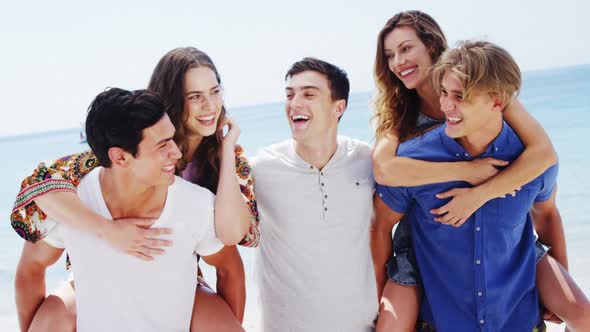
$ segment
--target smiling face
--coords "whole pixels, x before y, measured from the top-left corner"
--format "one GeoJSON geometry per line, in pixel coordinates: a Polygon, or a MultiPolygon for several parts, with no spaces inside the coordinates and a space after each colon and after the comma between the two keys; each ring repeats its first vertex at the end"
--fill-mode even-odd
{"type": "Polygon", "coordinates": [[[471,92],[468,100],[463,100],[463,87],[455,75],[447,71],[444,75],[441,84],[441,92],[440,99],[441,109],[444,113],[446,118],[446,127],[445,131],[446,135],[452,138],[458,138],[476,135],[482,132],[482,129],[502,121],[502,113],[503,105],[497,101],[486,91],[479,90],[475,89],[471,92]]]}
{"type": "Polygon", "coordinates": [[[177,161],[182,155],[176,144],[172,139],[175,133],[175,129],[168,116],[164,115],[157,123],[147,128],[142,131],[142,139],[138,146],[137,155],[134,157],[129,154],[129,169],[135,178],[149,186],[164,185],[170,185],[174,183],[175,165],[177,161]]]}
{"type": "Polygon", "coordinates": [[[429,79],[428,73],[433,64],[432,58],[427,48],[417,35],[415,29],[409,26],[399,26],[394,29],[384,37],[384,55],[387,59],[389,70],[409,89],[417,89],[429,79]]]}
{"type": "Polygon", "coordinates": [[[343,99],[334,101],[332,98],[329,82],[325,75],[315,71],[308,70],[294,75],[287,81],[285,110],[292,134],[293,139],[298,142],[306,144],[322,144],[322,142],[336,135],[338,120],[345,110],[346,103],[343,99]]]}
{"type": "Polygon", "coordinates": [[[213,70],[205,66],[193,68],[186,71],[184,79],[184,88],[185,108],[186,116],[185,125],[190,135],[196,135],[202,137],[210,136],[216,133],[217,127],[217,123],[223,106],[222,89],[213,70]]]}

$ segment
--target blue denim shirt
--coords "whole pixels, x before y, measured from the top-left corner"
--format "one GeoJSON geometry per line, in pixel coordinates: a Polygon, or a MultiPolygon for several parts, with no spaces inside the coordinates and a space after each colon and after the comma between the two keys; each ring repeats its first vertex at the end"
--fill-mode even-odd
{"type": "MultiPolygon", "coordinates": [[[[529,210],[534,202],[544,201],[550,198],[554,189],[558,167],[555,165],[521,189],[515,197],[510,196],[489,201],[477,211],[460,227],[449,226],[434,221],[435,216],[429,211],[447,203],[451,199],[437,199],[435,194],[459,187],[471,187],[467,182],[457,181],[411,187],[392,187],[377,185],[377,192],[391,209],[406,216],[412,227],[412,239],[419,269],[425,290],[420,311],[420,318],[440,331],[532,331],[540,319],[538,294],[535,282],[536,266],[533,227],[529,210]]],[[[462,146],[443,132],[447,126],[443,125],[399,146],[398,155],[422,160],[440,162],[464,161],[473,159],[462,146]]],[[[523,144],[509,126],[504,122],[502,131],[479,158],[490,157],[508,161],[514,161],[524,150],[523,144]]]]}

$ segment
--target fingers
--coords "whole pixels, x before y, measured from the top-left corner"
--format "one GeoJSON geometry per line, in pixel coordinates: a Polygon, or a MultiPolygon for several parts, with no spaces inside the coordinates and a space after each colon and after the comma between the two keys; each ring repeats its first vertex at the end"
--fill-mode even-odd
{"type": "Polygon", "coordinates": [[[455,188],[448,191],[436,194],[435,197],[436,197],[440,199],[448,198],[456,196],[458,192],[457,188],[455,188]]]}
{"type": "Polygon", "coordinates": [[[220,127],[222,128],[227,125],[228,127],[228,132],[232,130],[233,129],[237,129],[237,127],[235,124],[234,120],[230,117],[226,115],[224,118],[224,119],[221,126],[220,127]]]}
{"type": "Polygon", "coordinates": [[[517,187],[519,188],[516,188],[512,191],[507,193],[507,194],[500,196],[500,198],[506,198],[508,196],[516,197],[517,193],[521,190],[521,187],[517,187]]]}
{"type": "Polygon", "coordinates": [[[163,247],[168,247],[172,246],[172,241],[167,240],[155,239],[154,239],[149,238],[144,241],[144,245],[152,248],[163,247]]]}
{"type": "Polygon", "coordinates": [[[488,157],[484,160],[489,164],[496,166],[506,166],[510,163],[507,161],[501,160],[488,157]]]}
{"type": "Polygon", "coordinates": [[[127,251],[126,253],[137,258],[141,260],[148,261],[152,261],[154,258],[151,256],[146,255],[140,252],[134,251],[127,251]]]}
{"type": "Polygon", "coordinates": [[[448,213],[443,216],[436,217],[434,220],[443,224],[455,227],[459,227],[463,225],[467,219],[465,218],[460,217],[452,215],[448,213]]]}
{"type": "Polygon", "coordinates": [[[448,213],[445,213],[447,214],[437,216],[435,219],[435,220],[444,224],[451,224],[453,219],[457,218],[456,217],[448,213]]]}
{"type": "Polygon", "coordinates": [[[458,227],[462,225],[463,225],[466,220],[467,219],[456,216],[449,215],[451,214],[449,213],[448,213],[444,216],[435,218],[435,221],[441,222],[442,224],[449,225],[454,227],[458,227]]]}
{"type": "Polygon", "coordinates": [[[227,115],[223,118],[222,122],[222,126],[227,125],[231,126],[232,122],[232,119],[228,116],[227,115]]]}
{"type": "Polygon", "coordinates": [[[157,255],[161,255],[165,253],[166,252],[162,249],[158,248],[154,248],[146,246],[141,246],[139,249],[139,253],[143,254],[147,256],[157,255]]]}
{"type": "Polygon", "coordinates": [[[445,205],[439,208],[430,210],[430,213],[433,214],[438,215],[438,216],[446,214],[449,211],[448,204],[445,205]]]}
{"type": "Polygon", "coordinates": [[[227,131],[225,132],[224,139],[225,140],[236,141],[240,134],[240,129],[238,125],[230,118],[226,116],[224,119],[222,126],[220,126],[222,133],[223,133],[225,127],[227,124],[227,131]]]}
{"type": "Polygon", "coordinates": [[[125,252],[128,254],[142,260],[146,261],[150,261],[154,260],[154,255],[162,255],[166,252],[163,250],[158,248],[154,248],[146,246],[140,246],[136,251],[130,250],[125,252]]]}
{"type": "Polygon", "coordinates": [[[113,220],[119,223],[129,223],[142,227],[148,227],[152,225],[155,221],[154,219],[138,218],[127,218],[123,219],[119,219],[113,220]]]}
{"type": "Polygon", "coordinates": [[[173,232],[171,228],[148,228],[150,229],[145,229],[143,233],[144,237],[148,238],[151,237],[155,237],[161,235],[168,235],[173,233],[173,232]]]}
{"type": "Polygon", "coordinates": [[[467,219],[465,218],[457,218],[457,220],[452,226],[456,227],[460,227],[461,226],[465,223],[467,219]]]}

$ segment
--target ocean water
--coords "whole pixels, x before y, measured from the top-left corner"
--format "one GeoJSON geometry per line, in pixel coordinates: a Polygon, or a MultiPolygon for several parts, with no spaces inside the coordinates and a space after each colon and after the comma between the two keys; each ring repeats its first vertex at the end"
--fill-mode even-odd
{"type": "MultiPolygon", "coordinates": [[[[540,121],[551,137],[560,157],[558,204],[565,227],[571,274],[585,292],[590,295],[590,247],[588,239],[590,235],[590,167],[590,150],[584,143],[590,133],[590,65],[580,66],[524,73],[523,89],[520,98],[530,112],[540,121]]],[[[79,143],[79,129],[69,129],[59,131],[12,137],[0,138],[0,155],[5,156],[0,175],[0,215],[5,216],[0,224],[0,331],[18,331],[14,300],[14,273],[23,242],[10,227],[8,218],[21,180],[30,173],[41,160],[52,160],[63,155],[84,150],[86,146],[79,143]]],[[[268,104],[230,109],[229,114],[233,116],[242,129],[240,140],[248,155],[255,155],[259,148],[289,137],[289,129],[286,122],[282,103],[268,104]]],[[[348,109],[340,123],[339,134],[358,138],[372,142],[373,136],[369,121],[371,115],[370,106],[371,93],[357,93],[351,95],[348,109]]],[[[248,292],[245,325],[248,330],[256,330],[258,318],[258,305],[255,297],[252,264],[253,249],[241,249],[247,274],[248,292]]],[[[48,271],[47,280],[48,290],[55,288],[66,278],[65,264],[59,262],[48,271]]],[[[214,285],[214,273],[209,267],[204,267],[206,279],[214,285]]],[[[551,331],[560,330],[552,326],[551,331]]]]}

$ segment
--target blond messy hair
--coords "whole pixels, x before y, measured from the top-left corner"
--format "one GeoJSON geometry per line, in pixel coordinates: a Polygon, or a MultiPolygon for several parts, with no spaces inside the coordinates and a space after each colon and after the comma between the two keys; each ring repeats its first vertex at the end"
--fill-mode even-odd
{"type": "Polygon", "coordinates": [[[517,64],[509,53],[504,49],[492,43],[485,41],[460,41],[455,48],[449,49],[443,53],[434,67],[432,77],[434,86],[439,94],[443,77],[448,72],[456,76],[463,88],[463,99],[467,101],[474,90],[485,91],[504,105],[508,104],[519,92],[521,85],[521,73],[517,64]]]}

